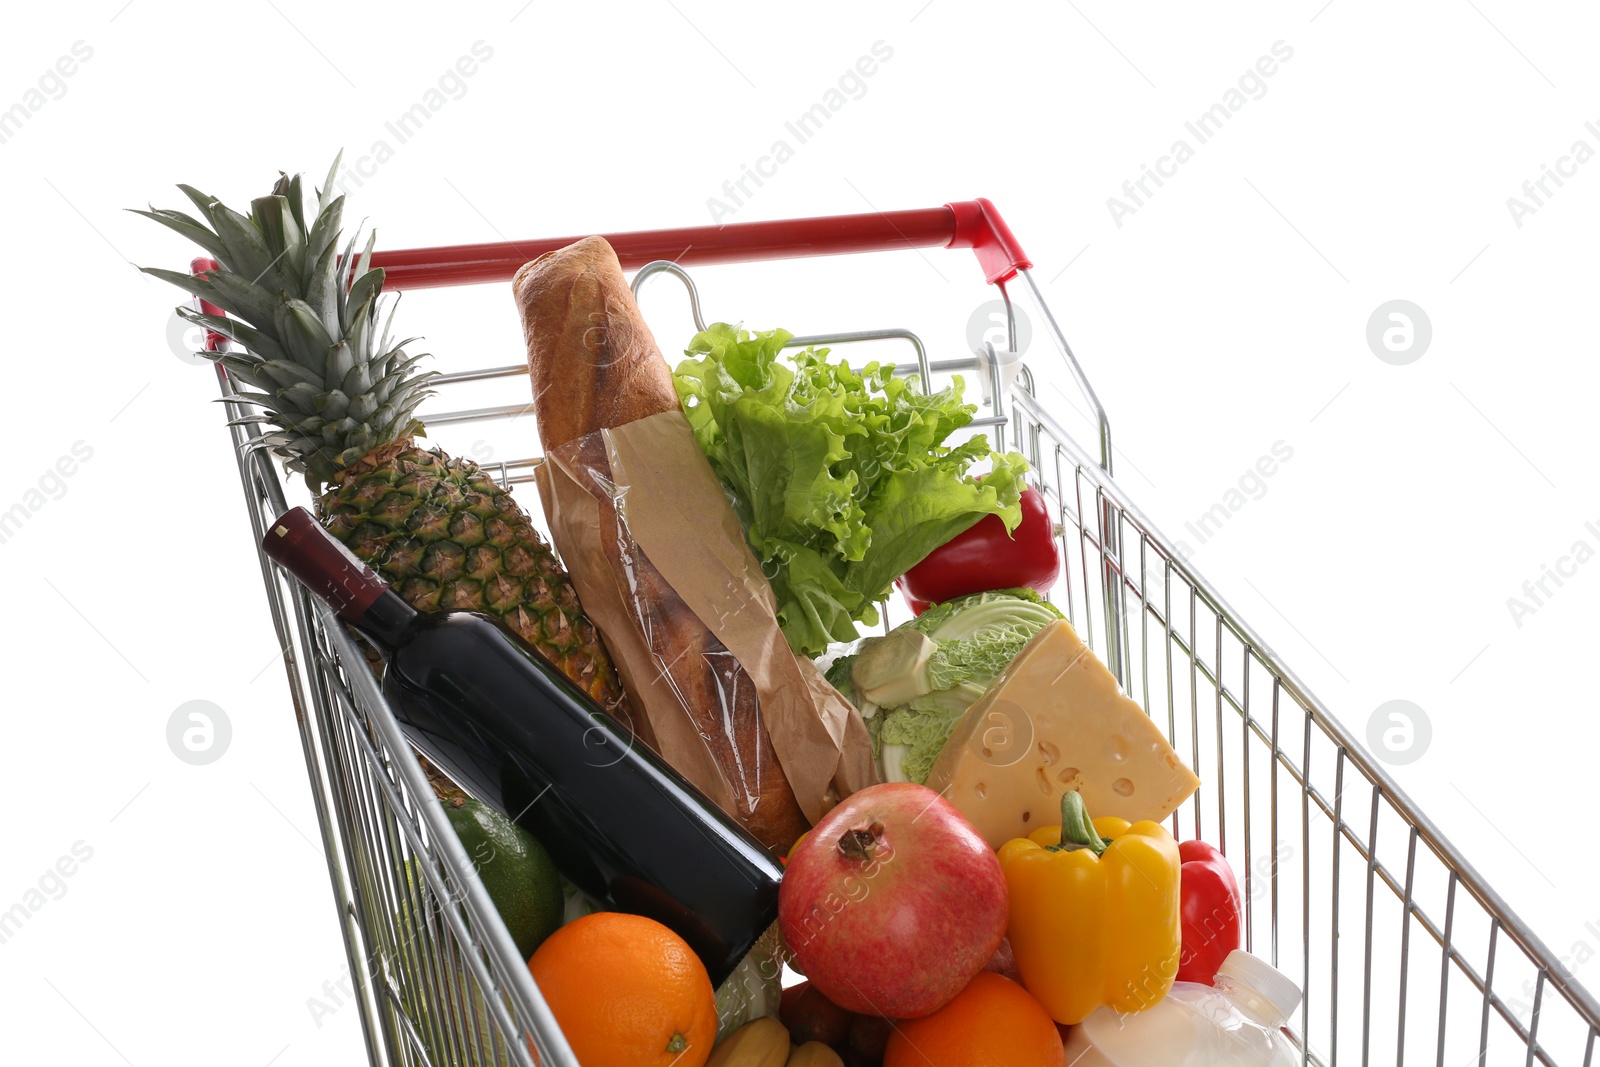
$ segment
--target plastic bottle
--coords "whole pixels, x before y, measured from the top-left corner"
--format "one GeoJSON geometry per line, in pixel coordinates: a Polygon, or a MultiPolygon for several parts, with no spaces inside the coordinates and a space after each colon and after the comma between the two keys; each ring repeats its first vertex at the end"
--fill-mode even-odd
{"type": "Polygon", "coordinates": [[[1176,981],[1167,997],[1143,1012],[1120,1014],[1104,1006],[1071,1031],[1066,1042],[1067,1060],[1076,1067],[1288,1067],[1302,1063],[1299,1049],[1282,1029],[1301,1000],[1301,992],[1294,982],[1262,960],[1238,949],[1230,953],[1217,972],[1214,986],[1176,981]]]}

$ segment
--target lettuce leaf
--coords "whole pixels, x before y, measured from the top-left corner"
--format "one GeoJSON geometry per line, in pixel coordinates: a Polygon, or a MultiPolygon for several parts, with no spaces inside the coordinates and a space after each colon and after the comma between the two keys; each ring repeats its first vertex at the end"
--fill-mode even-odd
{"type": "Polygon", "coordinates": [[[815,656],[830,642],[856,639],[856,623],[876,624],[876,602],[889,594],[894,579],[986,515],[999,514],[1009,531],[1019,523],[1026,461],[1016,453],[994,453],[981,434],[953,448],[943,442],[973,419],[977,407],[962,403],[963,380],[932,394],[923,394],[915,378],[894,378],[891,366],[870,363],[856,370],[815,347],[778,359],[791,334],[781,330],[753,333],[719,322],[694,337],[673,376],[678,395],[700,447],[729,492],[752,549],[772,584],[779,606],[779,621],[792,650],[815,656]],[[992,470],[980,480],[967,472],[979,460],[988,460],[992,470]]]}

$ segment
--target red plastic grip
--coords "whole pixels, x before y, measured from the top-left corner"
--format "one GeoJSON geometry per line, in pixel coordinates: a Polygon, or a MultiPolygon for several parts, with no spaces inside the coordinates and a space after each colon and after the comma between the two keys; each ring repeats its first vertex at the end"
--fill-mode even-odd
{"type": "MultiPolygon", "coordinates": [[[[670,260],[683,265],[708,264],[931,247],[973,248],[988,282],[1001,284],[1031,264],[992,203],[982,198],[935,208],[602,234],[616,251],[624,269],[636,269],[653,260],[670,260]]],[[[580,238],[556,238],[375,252],[371,265],[385,268],[387,289],[411,289],[508,280],[522,264],[580,238]]]]}
{"type": "Polygon", "coordinates": [[[955,215],[955,234],[947,247],[970,247],[974,250],[988,283],[1002,285],[1022,269],[1031,269],[1032,263],[991,201],[981,198],[971,201],[953,203],[946,205],[955,215]]]}
{"type": "MultiPolygon", "coordinates": [[[[218,262],[213,259],[205,257],[198,257],[190,261],[191,274],[199,275],[207,271],[220,269],[218,262]]],[[[227,338],[213,330],[206,330],[205,349],[212,352],[222,351],[228,343],[227,338]]],[[[223,309],[196,296],[195,301],[201,313],[221,317],[226,315],[223,309]]]]}

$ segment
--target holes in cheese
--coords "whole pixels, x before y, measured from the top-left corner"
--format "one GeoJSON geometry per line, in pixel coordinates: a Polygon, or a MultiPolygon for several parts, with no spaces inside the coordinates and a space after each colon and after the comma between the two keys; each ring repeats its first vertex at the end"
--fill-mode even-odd
{"type": "Polygon", "coordinates": [[[928,777],[927,784],[947,797],[974,825],[992,848],[1052,820],[1042,813],[1058,811],[1060,796],[1069,789],[1079,789],[1092,816],[1163,820],[1195,791],[1200,783],[1138,704],[1121,693],[1113,676],[1063,619],[1040,630],[957,724],[928,777]]]}

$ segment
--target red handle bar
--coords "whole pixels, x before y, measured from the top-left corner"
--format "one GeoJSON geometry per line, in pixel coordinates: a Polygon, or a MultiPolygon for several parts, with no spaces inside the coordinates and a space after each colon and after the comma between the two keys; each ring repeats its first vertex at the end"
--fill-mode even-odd
{"type": "MultiPolygon", "coordinates": [[[[688,265],[893,250],[929,246],[973,249],[989,283],[1001,285],[1032,264],[992,203],[982,198],[934,208],[789,220],[748,222],[603,235],[616,251],[624,269],[636,269],[654,260],[669,260],[688,265]]],[[[385,288],[411,289],[508,280],[525,262],[580,238],[562,238],[374,252],[371,264],[386,270],[385,288]]]]}

